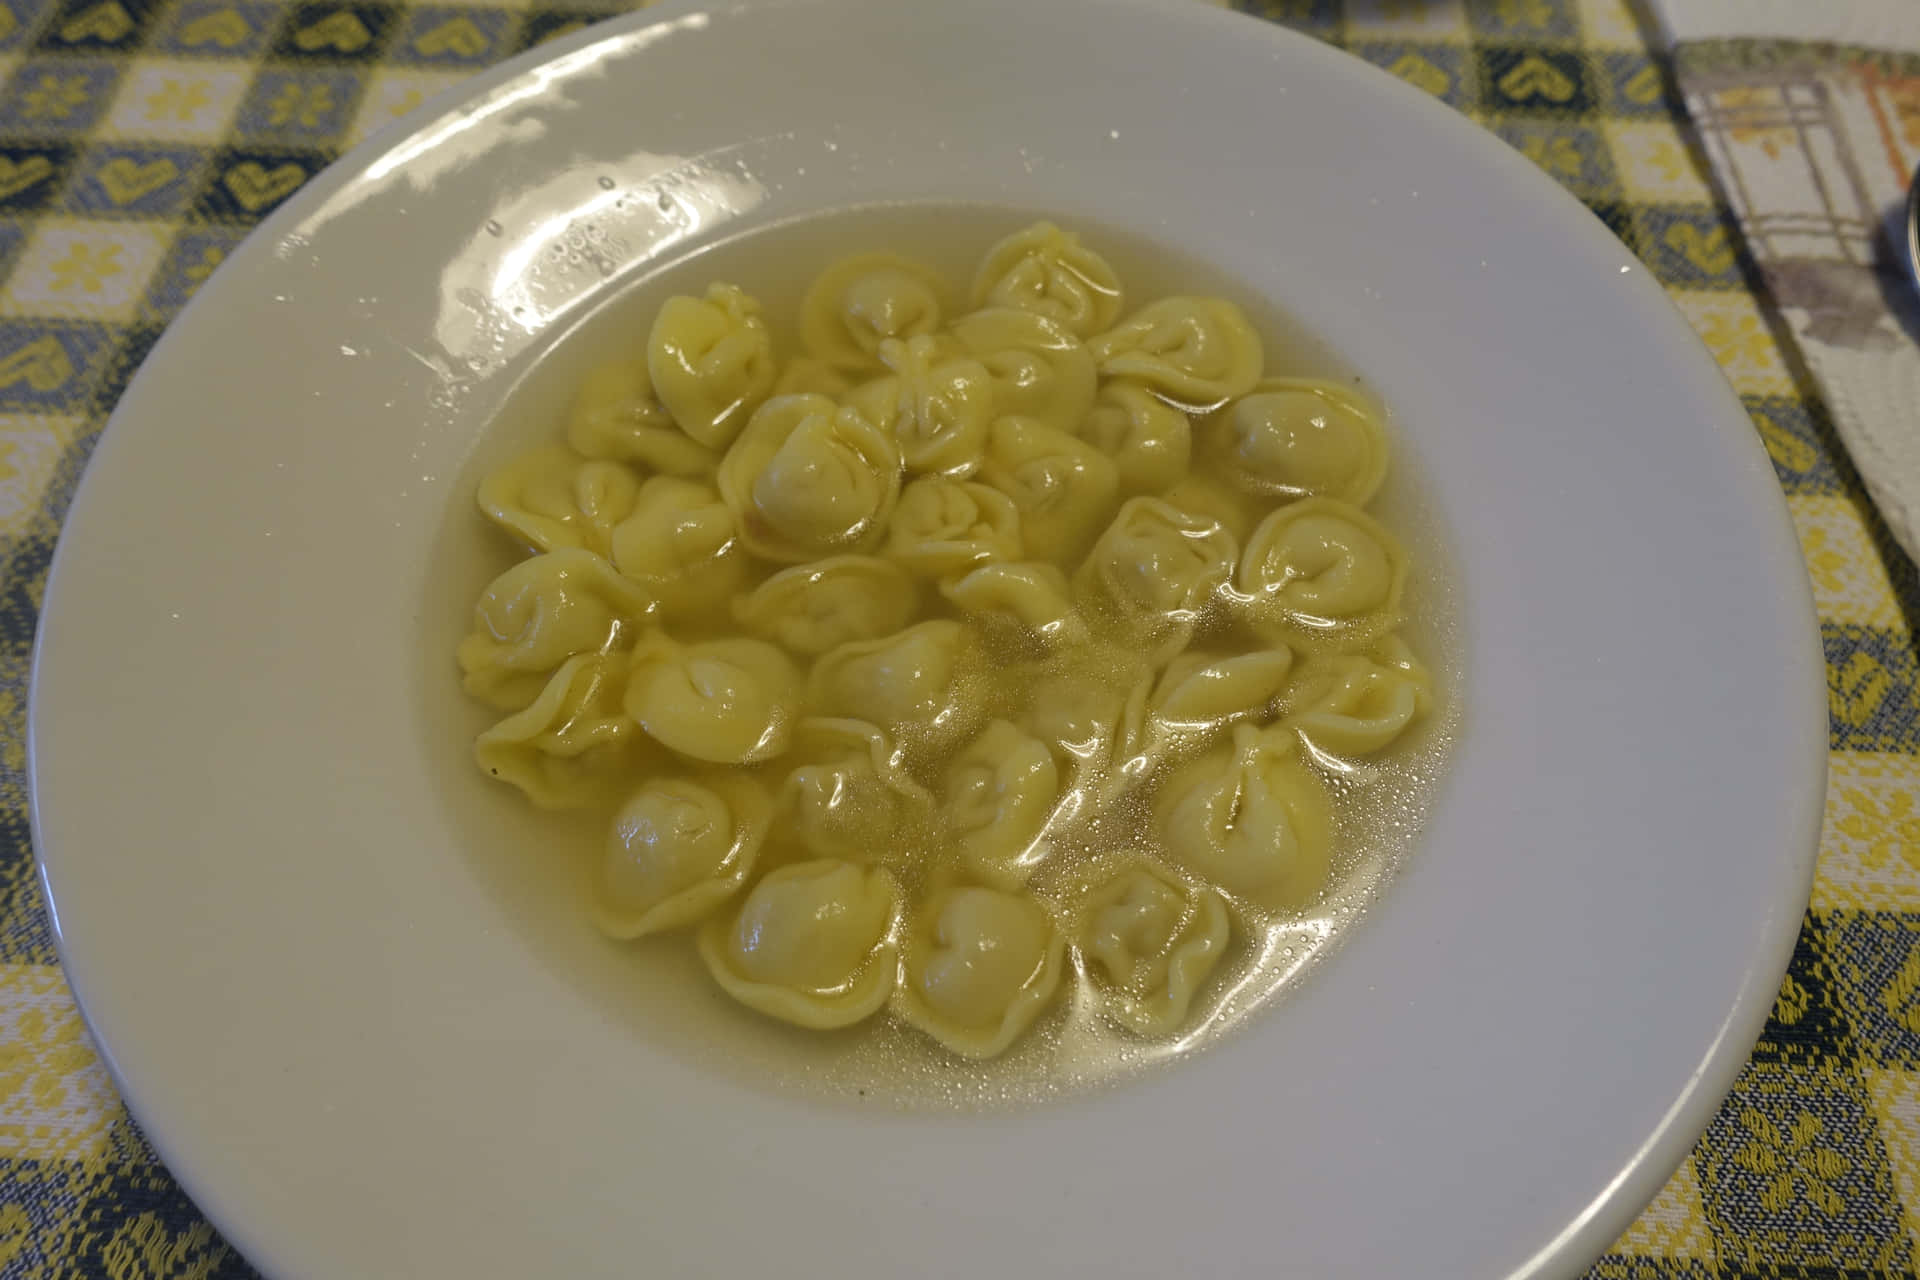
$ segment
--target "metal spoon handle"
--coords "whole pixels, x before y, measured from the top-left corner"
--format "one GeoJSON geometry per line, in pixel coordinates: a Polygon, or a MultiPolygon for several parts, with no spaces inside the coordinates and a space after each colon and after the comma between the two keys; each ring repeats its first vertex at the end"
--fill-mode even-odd
{"type": "Polygon", "coordinates": [[[1920,169],[1917,169],[1909,187],[1906,206],[1906,235],[1909,269],[1915,278],[1916,284],[1920,284],[1920,169]]]}

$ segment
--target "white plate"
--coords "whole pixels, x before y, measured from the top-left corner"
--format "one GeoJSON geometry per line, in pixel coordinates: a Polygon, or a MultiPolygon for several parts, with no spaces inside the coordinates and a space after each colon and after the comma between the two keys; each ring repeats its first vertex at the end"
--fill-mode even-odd
{"type": "Polygon", "coordinates": [[[185,1187],[245,1254],[278,1276],[1185,1274],[1571,1276],[1626,1226],[1701,1130],[1759,1032],[1803,911],[1821,806],[1826,710],[1812,607],[1783,503],[1749,423],[1697,342],[1635,260],[1570,198],[1494,138],[1373,69],[1275,28],[1202,7],[1117,0],[979,0],[941,5],[811,0],[622,19],[503,66],[332,168],[262,225],[167,333],[117,411],[74,505],[45,605],[31,711],[36,836],[67,972],[127,1101],[185,1187]],[[426,716],[422,685],[447,679],[434,551],[461,467],[506,388],[582,309],[667,257],[773,219],[850,203],[905,198],[1003,202],[1088,218],[1190,249],[1303,314],[1395,404],[1453,532],[1465,598],[1467,729],[1441,802],[1409,868],[1328,965],[1226,1046],[1136,1085],[1051,1106],[973,1117],[855,1112],[703,1072],[609,1012],[465,853],[441,774],[463,749],[426,716]]]}

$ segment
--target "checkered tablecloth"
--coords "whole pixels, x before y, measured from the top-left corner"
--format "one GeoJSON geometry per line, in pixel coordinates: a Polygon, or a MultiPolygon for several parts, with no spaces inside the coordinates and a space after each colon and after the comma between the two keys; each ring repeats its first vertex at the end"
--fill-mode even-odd
{"type": "MultiPolygon", "coordinates": [[[[77,477],[119,392],[166,324],[250,227],[350,145],[475,69],[629,5],[407,4],[362,0],[0,0],[0,1277],[104,1276],[119,1280],[191,1280],[252,1275],[166,1175],[96,1061],[53,953],[28,839],[24,722],[31,643],[48,558],[77,477]]],[[[1580,196],[1657,274],[1722,364],[1771,456],[1801,536],[1821,613],[1829,671],[1833,761],[1826,830],[1812,909],[1761,1044],[1691,1159],[1592,1274],[1610,1279],[1912,1276],[1920,1210],[1920,696],[1915,689],[1920,583],[1868,504],[1694,149],[1671,74],[1624,0],[1280,0],[1241,7],[1346,47],[1479,120],[1580,196]]],[[[1920,146],[1920,76],[1898,125],[1920,146]]]]}

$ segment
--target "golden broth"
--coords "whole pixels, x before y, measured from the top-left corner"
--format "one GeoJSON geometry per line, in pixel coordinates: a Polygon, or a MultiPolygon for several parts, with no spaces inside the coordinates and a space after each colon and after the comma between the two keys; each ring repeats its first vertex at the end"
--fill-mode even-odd
{"type": "MultiPolygon", "coordinates": [[[[1460,629],[1440,520],[1421,490],[1413,460],[1388,415],[1392,459],[1386,482],[1367,510],[1401,538],[1412,562],[1400,633],[1434,674],[1435,710],[1382,755],[1323,770],[1334,796],[1336,839],[1331,889],[1313,909],[1249,931],[1237,912],[1231,949],[1203,987],[1179,1033],[1152,1039],[1130,1034],[1103,1016],[1092,976],[1070,962],[1060,998],[1007,1052],[985,1061],[958,1057],[885,1011],[847,1030],[822,1032],[787,1026],[735,1003],[711,979],[684,929],[624,944],[597,935],[585,910],[592,871],[602,854],[609,813],[538,813],[513,791],[478,777],[468,752],[473,736],[499,716],[463,698],[450,656],[480,587],[524,555],[473,509],[473,494],[483,474],[535,445],[559,441],[568,405],[586,372],[610,358],[639,351],[660,302],[676,293],[700,294],[715,279],[739,284],[761,302],[781,359],[794,353],[801,296],[822,268],[850,254],[887,248],[935,266],[961,296],[985,247],[1036,219],[1033,214],[991,208],[901,206],[844,212],[758,231],[681,259],[619,294],[569,331],[514,389],[462,474],[434,562],[442,572],[424,592],[423,730],[443,778],[447,811],[473,856],[474,869],[552,971],[652,1045],[751,1082],[868,1103],[959,1106],[1030,1100],[1110,1082],[1214,1043],[1283,990],[1342,938],[1412,846],[1439,781],[1459,723],[1460,629]]],[[[1222,271],[1176,250],[1076,219],[1069,226],[1111,263],[1127,289],[1128,309],[1170,294],[1216,294],[1240,305],[1265,341],[1267,375],[1338,379],[1371,400],[1360,377],[1272,301],[1250,296],[1222,271]]],[[[1087,855],[1154,847],[1147,808],[1135,801],[1102,813],[1084,833],[1087,855]]],[[[944,757],[921,775],[939,778],[944,757]]],[[[992,653],[990,668],[1013,656],[992,653]]]]}

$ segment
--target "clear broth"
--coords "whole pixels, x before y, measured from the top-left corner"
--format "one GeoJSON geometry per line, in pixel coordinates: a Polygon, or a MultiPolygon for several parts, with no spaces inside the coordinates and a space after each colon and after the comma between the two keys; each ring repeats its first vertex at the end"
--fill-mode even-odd
{"type": "MultiPolygon", "coordinates": [[[[1180,1035],[1150,1040],[1131,1035],[1102,1016],[1089,975],[1070,966],[1060,1000],[1009,1052],[985,1062],[962,1059],[885,1014],[846,1030],[826,1033],[789,1027],[738,1005],[714,984],[684,931],[624,944],[603,938],[585,912],[590,871],[602,850],[609,815],[538,813],[514,791],[481,778],[469,748],[490,715],[462,695],[451,655],[481,588],[523,554],[477,513],[472,495],[487,470],[536,445],[556,441],[576,387],[593,366],[640,348],[659,303],[676,292],[699,293],[713,280],[736,282],[761,301],[783,357],[794,352],[800,298],[816,273],[841,256],[878,249],[898,251],[937,267],[961,296],[982,253],[1000,237],[1045,215],[994,207],[904,205],[854,209],[763,228],[675,260],[615,295],[561,336],[513,388],[461,473],[422,598],[428,651],[423,655],[421,729],[449,818],[471,856],[472,869],[547,967],[602,1011],[660,1050],[746,1083],[863,1105],[951,1108],[1027,1103],[1118,1082],[1219,1042],[1294,984],[1344,939],[1415,844],[1460,727],[1461,626],[1442,522],[1423,489],[1408,437],[1387,405],[1393,457],[1387,483],[1368,508],[1403,539],[1412,562],[1402,634],[1435,676],[1436,710],[1388,753],[1333,778],[1339,841],[1330,891],[1316,909],[1249,937],[1237,918],[1233,947],[1201,993],[1180,1035]]],[[[1273,300],[1252,295],[1220,267],[1162,244],[1075,218],[1070,224],[1119,271],[1131,307],[1166,294],[1218,294],[1241,305],[1266,341],[1267,375],[1341,379],[1372,398],[1361,375],[1273,300]]],[[[1143,814],[1117,811],[1105,819],[1116,846],[1151,849],[1143,814]]]]}

